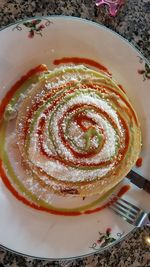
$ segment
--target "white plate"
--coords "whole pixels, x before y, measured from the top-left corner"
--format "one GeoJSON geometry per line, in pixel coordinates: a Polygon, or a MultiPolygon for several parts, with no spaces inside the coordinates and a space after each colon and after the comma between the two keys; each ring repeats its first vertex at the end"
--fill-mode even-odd
{"type": "MultiPolygon", "coordinates": [[[[12,84],[21,76],[29,70],[39,64],[45,63],[52,69],[54,59],[58,58],[75,56],[93,59],[107,67],[119,83],[122,84],[130,98],[138,114],[141,123],[143,140],[142,155],[143,159],[143,163],[142,167],[136,170],[146,178],[150,180],[150,111],[149,107],[150,91],[149,69],[145,67],[148,63],[136,49],[120,36],[105,27],[85,20],[69,17],[55,16],[47,17],[35,18],[34,21],[39,20],[32,32],[30,27],[25,26],[25,21],[21,21],[6,28],[0,32],[0,98],[1,100],[12,84]]],[[[17,252],[35,257],[54,259],[78,257],[102,250],[115,243],[127,234],[134,228],[120,218],[108,209],[89,215],[85,215],[74,217],[68,217],[58,216],[34,210],[24,205],[13,197],[0,180],[0,245],[17,252]],[[98,232],[105,233],[107,228],[111,228],[111,232],[110,237],[117,239],[113,243],[109,242],[107,234],[104,234],[102,242],[97,242],[102,235],[98,232]],[[104,241],[107,241],[104,247],[104,241]]],[[[148,210],[149,195],[133,185],[124,198],[148,210]]],[[[123,183],[128,183],[128,179],[124,179],[123,183]]]]}

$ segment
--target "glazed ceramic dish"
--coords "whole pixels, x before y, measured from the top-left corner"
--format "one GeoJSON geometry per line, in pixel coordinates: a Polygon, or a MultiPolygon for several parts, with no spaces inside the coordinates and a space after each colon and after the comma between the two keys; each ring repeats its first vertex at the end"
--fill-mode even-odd
{"type": "Polygon", "coordinates": [[[145,209],[148,208],[148,195],[129,182],[125,176],[132,167],[146,178],[149,179],[149,155],[148,151],[149,143],[149,110],[148,106],[149,90],[149,65],[139,52],[119,36],[104,27],[88,21],[69,17],[54,16],[31,19],[19,22],[4,29],[0,33],[0,85],[2,89],[0,93],[0,117],[1,121],[0,130],[0,172],[1,176],[0,185],[0,206],[1,210],[0,225],[0,245],[18,253],[35,257],[54,259],[61,259],[78,257],[101,251],[116,243],[135,228],[121,219],[110,210],[109,205],[113,202],[112,192],[129,200],[145,209]],[[137,162],[138,167],[134,167],[139,157],[143,159],[137,162]],[[142,152],[141,149],[141,135],[142,137],[142,152]]]}

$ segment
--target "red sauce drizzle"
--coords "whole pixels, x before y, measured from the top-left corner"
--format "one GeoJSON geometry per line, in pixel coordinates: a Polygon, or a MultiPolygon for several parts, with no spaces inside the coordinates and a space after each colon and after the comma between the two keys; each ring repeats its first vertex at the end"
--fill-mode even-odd
{"type": "MultiPolygon", "coordinates": [[[[43,102],[49,99],[53,96],[53,94],[62,89],[63,89],[64,85],[62,86],[60,86],[54,89],[53,92],[51,92],[46,95],[41,99],[36,101],[33,105],[33,106],[29,111],[29,112],[26,117],[25,127],[24,130],[24,134],[26,135],[27,132],[28,134],[29,126],[29,122],[32,117],[33,114],[43,102]]],[[[70,86],[74,84],[70,82],[71,83],[67,83],[66,86],[70,86]]],[[[55,99],[54,106],[57,103],[55,99]]],[[[56,100],[59,101],[57,100],[62,99],[60,97],[56,100]]],[[[23,137],[25,138],[25,136],[23,137]]]]}
{"type": "MultiPolygon", "coordinates": [[[[62,212],[64,211],[53,210],[39,206],[33,203],[32,203],[27,199],[18,193],[11,183],[10,182],[5,172],[3,166],[1,158],[0,161],[0,174],[3,181],[5,185],[12,194],[20,201],[28,206],[37,210],[48,212],[52,214],[58,215],[71,216],[76,216],[84,214],[91,214],[102,210],[107,207],[108,207],[118,199],[115,197],[103,205],[95,209],[91,210],[87,210],[83,212],[75,211],[71,212],[71,211],[62,212]]],[[[1,120],[6,107],[9,102],[12,98],[14,94],[23,83],[33,75],[37,73],[46,71],[48,70],[46,66],[44,65],[40,65],[30,70],[27,74],[23,76],[12,86],[3,99],[0,106],[0,120],[1,120]]],[[[54,60],[54,65],[58,65],[62,63],[71,63],[80,64],[82,63],[90,65],[110,74],[106,67],[98,63],[93,60],[82,58],[73,57],[71,58],[65,58],[54,60]]],[[[124,185],[120,190],[116,196],[120,197],[123,195],[130,189],[130,185],[124,185]]]]}
{"type": "Polygon", "coordinates": [[[126,94],[125,90],[121,84],[118,84],[119,88],[126,94]]]}
{"type": "Polygon", "coordinates": [[[122,197],[130,188],[130,185],[124,185],[124,187],[123,185],[117,194],[116,197],[111,198],[111,200],[110,200],[106,203],[103,205],[92,210],[87,210],[83,213],[86,214],[91,214],[102,210],[110,206],[117,201],[118,197],[122,197]]]}
{"type": "Polygon", "coordinates": [[[53,62],[54,65],[65,64],[73,63],[76,64],[84,64],[92,66],[100,70],[105,72],[110,75],[111,75],[111,74],[106,67],[99,63],[93,60],[87,58],[73,57],[66,57],[59,59],[55,59],[53,62]]]}
{"type": "MultiPolygon", "coordinates": [[[[38,130],[37,133],[39,137],[39,142],[41,153],[42,153],[50,159],[51,158],[59,160],[67,165],[72,166],[69,164],[73,164],[75,163],[68,160],[67,162],[65,161],[61,158],[58,159],[57,156],[51,156],[44,150],[43,143],[43,131],[45,123],[45,119],[41,118],[40,122],[38,126],[38,130]]],[[[128,147],[129,141],[129,136],[128,129],[123,119],[121,118],[120,118],[125,130],[126,130],[126,135],[125,144],[126,144],[125,148],[121,149],[120,154],[120,160],[117,161],[117,164],[122,160],[128,147]]],[[[69,145],[64,138],[64,137],[60,128],[59,126],[59,129],[60,135],[62,140],[68,148],[69,149],[70,149],[74,156],[82,158],[82,154],[79,154],[72,150],[69,145]]],[[[115,123],[111,118],[105,111],[101,110],[101,113],[110,121],[113,126],[114,124],[114,128],[118,128],[117,127],[115,123]]],[[[92,166],[103,166],[111,163],[113,161],[109,160],[108,161],[92,164],[92,166]]],[[[71,108],[66,112],[70,112],[76,108],[80,107],[82,105],[80,104],[75,104],[77,105],[72,108],[71,108]]],[[[63,116],[62,118],[58,124],[60,125],[62,124],[63,116]]],[[[95,109],[98,113],[99,112],[99,108],[95,107],[95,109]]],[[[81,163],[80,162],[80,166],[85,166],[85,164],[81,163]]],[[[90,166],[90,162],[89,164],[86,164],[86,166],[90,166]]],[[[87,157],[88,155],[86,156],[84,153],[84,157],[87,157]]],[[[46,111],[43,113],[46,114],[46,111]]],[[[86,105],[89,106],[90,108],[90,105],[86,105]]]]}
{"type": "Polygon", "coordinates": [[[117,200],[117,197],[121,197],[130,189],[130,185],[126,185],[122,186],[118,193],[117,193],[116,197],[114,197],[109,201],[103,205],[99,207],[92,210],[87,210],[83,212],[77,211],[63,211],[53,210],[39,206],[33,203],[32,203],[24,197],[19,194],[12,185],[6,175],[2,165],[2,161],[0,158],[0,174],[5,185],[12,194],[20,201],[26,205],[32,208],[40,211],[44,211],[55,215],[72,216],[76,216],[84,214],[91,214],[102,210],[108,207],[112,204],[117,200]]]}
{"type": "Polygon", "coordinates": [[[142,166],[143,162],[143,160],[141,156],[139,159],[138,157],[138,160],[136,162],[136,167],[138,167],[138,168],[142,166]]]}
{"type": "MultiPolygon", "coordinates": [[[[59,59],[55,59],[53,62],[54,65],[67,64],[71,63],[78,64],[84,64],[95,67],[96,68],[109,74],[110,75],[112,75],[108,70],[106,67],[99,63],[93,60],[87,58],[73,57],[66,57],[59,59]]],[[[128,102],[124,99],[122,97],[119,93],[115,92],[121,99],[125,102],[133,116],[134,120],[135,120],[136,124],[138,124],[136,116],[134,111],[128,102]]],[[[126,94],[125,90],[121,84],[118,84],[119,88],[126,94]]],[[[113,89],[109,88],[106,86],[103,87],[106,88],[110,90],[110,91],[114,91],[113,89]]]]}
{"type": "Polygon", "coordinates": [[[0,120],[2,117],[4,112],[7,105],[12,98],[14,94],[18,89],[19,87],[23,85],[26,80],[27,80],[33,75],[37,73],[43,72],[48,70],[46,66],[41,64],[36,67],[32,69],[25,75],[20,78],[10,89],[2,100],[1,104],[0,105],[0,120]]]}
{"type": "MultiPolygon", "coordinates": [[[[105,89],[111,92],[114,92],[118,97],[119,95],[119,98],[123,101],[124,101],[127,106],[129,110],[128,112],[127,108],[126,111],[130,117],[129,112],[129,111],[130,111],[134,119],[136,124],[138,125],[137,117],[136,116],[134,111],[131,106],[127,101],[126,99],[121,96],[121,94],[120,94],[111,88],[110,88],[107,86],[103,85],[103,86],[100,87],[103,88],[104,88],[104,93],[105,91],[105,89]]],[[[88,83],[89,88],[90,86],[93,87],[95,89],[96,89],[98,88],[93,85],[92,86],[89,84],[88,83]]],[[[119,88],[121,86],[120,84],[119,88]]]]}

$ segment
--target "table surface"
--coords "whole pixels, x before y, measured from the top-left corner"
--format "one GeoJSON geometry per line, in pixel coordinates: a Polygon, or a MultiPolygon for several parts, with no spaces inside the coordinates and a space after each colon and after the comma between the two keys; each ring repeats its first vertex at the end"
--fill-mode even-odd
{"type": "MultiPolygon", "coordinates": [[[[125,0],[125,4],[121,9],[115,18],[109,16],[106,7],[96,8],[94,0],[37,0],[33,1],[29,0],[0,0],[0,26],[1,28],[18,20],[28,17],[43,15],[55,15],[53,14],[62,15],[69,15],[89,19],[98,23],[101,23],[122,35],[138,48],[146,58],[150,60],[150,0],[125,0]]],[[[62,266],[71,267],[75,266],[98,267],[114,266],[123,267],[146,267],[150,266],[150,247],[145,241],[145,237],[150,235],[150,228],[144,227],[130,234],[126,239],[112,248],[100,254],[96,254],[92,256],[82,259],[78,259],[72,262],[54,262],[42,261],[16,255],[1,248],[0,249],[0,267],[4,266],[19,267],[50,267],[52,266],[57,267],[62,266]]]]}

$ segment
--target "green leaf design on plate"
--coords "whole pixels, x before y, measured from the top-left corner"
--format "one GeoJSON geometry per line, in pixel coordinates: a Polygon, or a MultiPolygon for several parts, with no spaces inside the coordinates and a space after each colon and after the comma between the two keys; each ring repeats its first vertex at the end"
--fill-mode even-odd
{"type": "Polygon", "coordinates": [[[23,25],[29,28],[35,27],[35,26],[41,22],[41,20],[37,19],[39,20],[35,20],[28,22],[23,23],[23,25]]]}
{"type": "Polygon", "coordinates": [[[101,245],[101,247],[104,247],[113,242],[117,240],[116,239],[112,237],[110,238],[105,239],[105,240],[101,245]]]}
{"type": "Polygon", "coordinates": [[[146,78],[150,78],[150,67],[146,62],[145,64],[145,74],[146,78]]]}
{"type": "MultiPolygon", "coordinates": [[[[112,235],[112,230],[111,228],[107,228],[105,233],[103,233],[99,232],[99,236],[100,236],[98,240],[96,241],[98,242],[93,243],[93,244],[90,248],[94,249],[95,250],[99,250],[99,249],[104,247],[117,240],[118,239],[113,236],[112,235]]],[[[119,232],[120,236],[118,237],[121,237],[121,235],[119,232]]]]}

